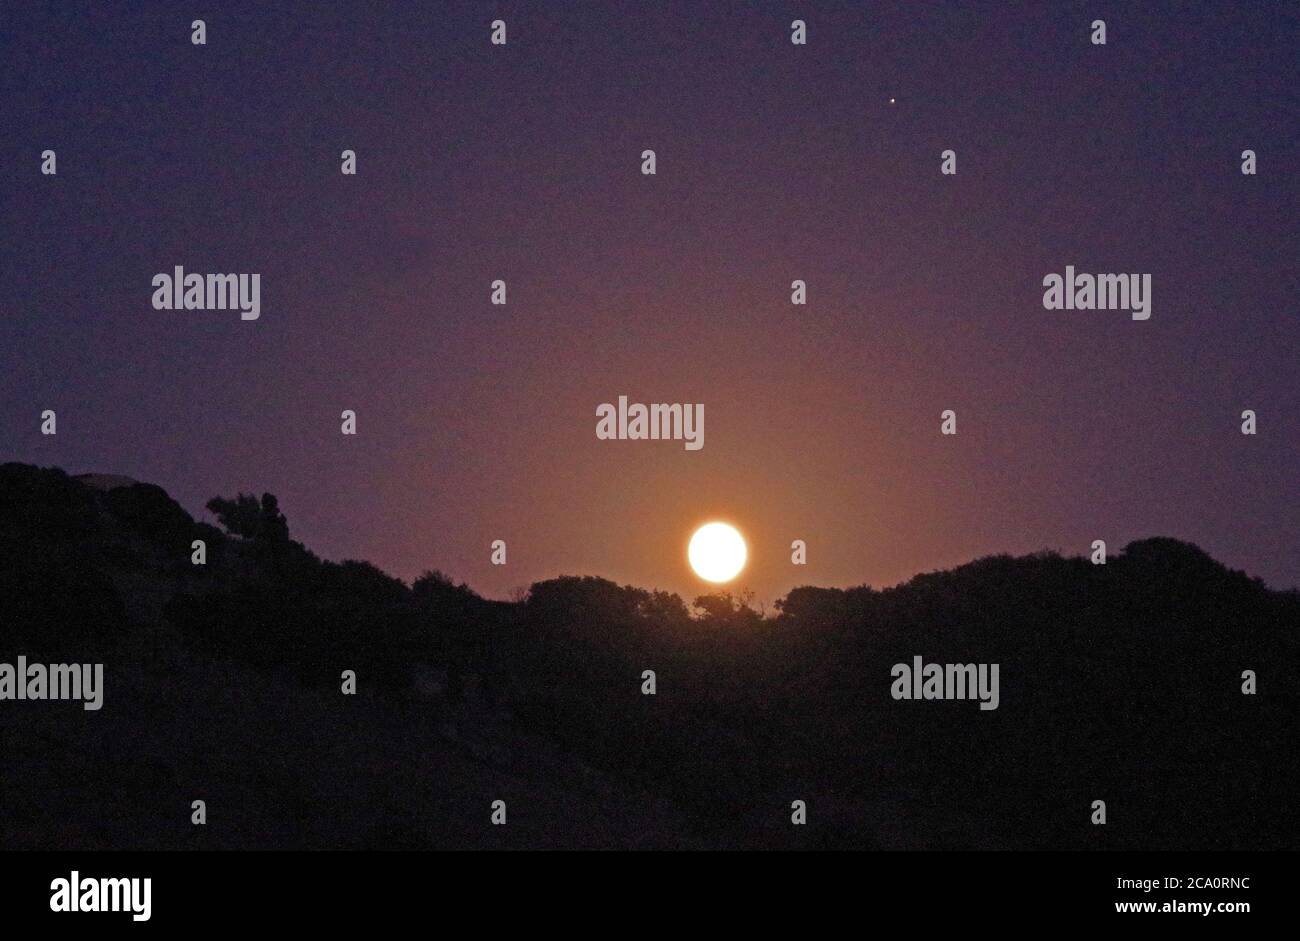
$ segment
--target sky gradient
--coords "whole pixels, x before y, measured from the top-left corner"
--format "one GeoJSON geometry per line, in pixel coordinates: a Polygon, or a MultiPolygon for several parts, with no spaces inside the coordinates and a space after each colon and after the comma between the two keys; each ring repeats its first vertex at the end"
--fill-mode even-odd
{"type": "Polygon", "coordinates": [[[1157,534],[1183,538],[1278,588],[1300,586],[1300,312],[1297,308],[1297,7],[1283,4],[1074,4],[641,3],[223,4],[210,9],[34,4],[0,10],[0,201],[6,234],[0,264],[0,458],[157,482],[196,516],[214,494],[274,491],[296,537],[328,559],[363,558],[404,579],[437,567],[493,598],[555,574],[592,574],[693,596],[708,589],[685,564],[690,530],[711,518],[733,521],[750,541],[751,565],[737,583],[768,603],[796,585],[884,585],[991,553],[1056,549],[1072,555],[1157,534]],[[1151,272],[1152,318],[1136,323],[1123,311],[1045,311],[1042,278],[1069,265],[1088,272],[1151,272]],[[705,445],[596,440],[596,406],[622,395],[634,401],[705,403],[705,445]],[[260,272],[262,313],[153,310],[151,277],[178,264],[193,272],[260,272]],[[189,21],[206,18],[207,46],[191,46],[189,21]],[[958,412],[958,436],[938,434],[943,409],[958,412]],[[507,540],[508,566],[490,565],[491,540],[507,540]],[[790,565],[791,540],[808,542],[808,566],[790,565]],[[341,410],[357,411],[359,435],[340,435],[341,410]],[[57,410],[58,436],[40,435],[39,414],[57,410]],[[794,17],[808,21],[808,45],[789,43],[794,17]],[[40,175],[40,152],[57,151],[58,176],[40,175]],[[508,22],[508,45],[488,43],[494,18],[508,22]],[[808,282],[808,306],[790,305],[793,279],[808,282]],[[1107,20],[1107,45],[1089,44],[1092,19],[1107,20]],[[957,151],[957,176],[939,174],[942,150],[957,151]],[[340,174],[341,150],[357,151],[357,176],[340,174]],[[1239,433],[1245,408],[1259,413],[1256,437],[1239,433]],[[488,302],[496,278],[509,284],[505,308],[488,302]],[[1258,153],[1258,175],[1239,172],[1245,148],[1258,153]],[[657,151],[657,176],[639,172],[645,148],[657,151]]]}

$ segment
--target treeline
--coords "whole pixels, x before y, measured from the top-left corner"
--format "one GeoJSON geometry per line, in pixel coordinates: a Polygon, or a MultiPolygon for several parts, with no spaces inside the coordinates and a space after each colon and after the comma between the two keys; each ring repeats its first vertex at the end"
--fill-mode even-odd
{"type": "Polygon", "coordinates": [[[324,562],[294,539],[274,497],[241,495],[208,503],[221,528],[195,521],[159,488],[145,484],[97,491],[54,469],[0,466],[0,584],[7,649],[86,660],[85,643],[109,643],[131,629],[173,632],[211,653],[322,688],[353,669],[370,695],[408,697],[422,668],[436,672],[446,702],[473,697],[527,733],[679,808],[716,845],[1076,848],[1294,847],[1300,833],[1290,794],[1299,771],[1296,668],[1300,651],[1300,598],[1224,567],[1193,545],[1161,537],[1133,543],[1101,565],[1052,553],[986,558],[884,590],[795,588],[765,615],[743,598],[720,593],[693,600],[589,577],[563,577],[534,584],[516,603],[491,602],[434,571],[407,585],[364,562],[324,562]],[[1000,663],[1000,706],[983,712],[971,701],[899,701],[890,697],[891,667],[919,656],[932,663],[1000,663]],[[790,803],[807,801],[809,825],[790,830],[790,803]],[[1089,821],[1095,799],[1107,802],[1107,826],[1089,821]],[[205,565],[192,563],[195,539],[204,542],[205,565]],[[1257,691],[1243,692],[1249,670],[1257,691]]]}

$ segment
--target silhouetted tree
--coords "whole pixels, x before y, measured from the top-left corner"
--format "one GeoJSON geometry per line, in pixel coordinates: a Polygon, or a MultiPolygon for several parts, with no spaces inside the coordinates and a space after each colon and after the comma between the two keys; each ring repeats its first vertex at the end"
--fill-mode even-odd
{"type": "Polygon", "coordinates": [[[262,516],[261,504],[254,495],[240,493],[232,500],[220,497],[214,497],[207,502],[206,508],[215,515],[227,532],[233,535],[249,539],[256,538],[261,528],[262,516]]]}
{"type": "Polygon", "coordinates": [[[287,542],[289,537],[287,521],[279,509],[277,497],[270,493],[264,493],[260,500],[252,494],[239,493],[233,500],[216,496],[207,502],[207,509],[214,514],[229,533],[247,539],[276,543],[287,542]]]}
{"type": "Polygon", "coordinates": [[[277,497],[270,493],[264,493],[261,500],[260,527],[257,538],[277,542],[287,542],[289,538],[289,532],[286,518],[279,510],[277,497]]]}
{"type": "Polygon", "coordinates": [[[710,626],[730,628],[752,626],[763,620],[763,614],[752,607],[753,593],[747,591],[737,595],[728,591],[698,596],[692,606],[701,612],[700,621],[710,626]]]}
{"type": "MultiPolygon", "coordinates": [[[[879,846],[884,806],[905,805],[891,820],[890,843],[912,847],[1110,848],[1288,848],[1300,838],[1300,814],[1291,795],[1300,765],[1293,745],[1300,728],[1284,666],[1300,658],[1300,593],[1275,591],[1176,539],[1141,539],[1100,565],[1050,552],[991,556],[882,590],[796,587],[764,618],[747,592],[701,595],[690,612],[680,597],[588,576],[536,582],[518,604],[488,601],[439,572],[424,573],[410,588],[366,562],[324,562],[293,541],[273,496],[212,500],[210,507],[234,538],[195,523],[160,490],[147,486],[94,490],[56,470],[3,464],[0,473],[0,635],[17,652],[81,661],[96,644],[117,645],[125,636],[182,638],[213,657],[179,657],[177,682],[208,688],[228,680],[229,660],[242,663],[241,686],[271,672],[294,682],[337,689],[341,669],[356,669],[367,697],[405,690],[413,661],[446,673],[448,699],[475,688],[510,705],[510,731],[500,733],[528,775],[541,783],[558,761],[575,760],[607,782],[682,811],[706,845],[793,845],[753,809],[793,791],[815,801],[818,821],[793,837],[801,847],[879,846]],[[1000,707],[985,713],[972,701],[898,702],[891,697],[891,664],[1000,663],[1000,707]],[[1093,829],[1085,820],[1090,799],[1105,798],[1138,825],[1093,829]],[[178,540],[187,533],[210,542],[207,567],[193,567],[178,540]],[[1259,671],[1260,695],[1242,695],[1242,671],[1259,671]],[[657,695],[639,694],[644,670],[657,673],[657,695]]],[[[402,743],[384,750],[383,767],[432,745],[420,712],[392,721],[402,743]]],[[[329,710],[348,742],[375,732],[376,713],[329,710]]],[[[179,781],[195,777],[186,749],[159,755],[157,764],[179,781]]],[[[255,735],[259,722],[210,732],[215,747],[238,754],[227,734],[255,735]]],[[[458,729],[472,746],[486,735],[468,709],[458,729]]],[[[151,725],[166,701],[150,697],[131,704],[151,725]]],[[[391,785],[394,775],[367,774],[354,786],[391,785]]],[[[116,783],[126,778],[107,763],[92,770],[116,783]]],[[[307,778],[325,769],[308,760],[295,773],[307,778]]],[[[26,807],[41,804],[34,790],[19,798],[26,807]]],[[[147,684],[124,683],[122,697],[147,684]]]]}

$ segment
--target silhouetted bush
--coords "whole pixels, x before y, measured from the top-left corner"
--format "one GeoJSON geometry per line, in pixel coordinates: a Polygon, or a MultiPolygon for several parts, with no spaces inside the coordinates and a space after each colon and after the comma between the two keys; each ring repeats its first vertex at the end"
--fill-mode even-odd
{"type": "Polygon", "coordinates": [[[426,572],[409,587],[366,562],[324,562],[289,537],[288,524],[271,494],[209,503],[231,535],[194,521],[159,489],[143,484],[96,492],[58,470],[0,465],[0,653],[63,651],[71,659],[130,630],[158,632],[197,645],[214,662],[237,661],[309,686],[336,687],[343,669],[355,670],[367,695],[405,694],[416,664],[444,678],[442,710],[509,704],[512,727],[531,744],[511,759],[538,775],[553,749],[686,813],[696,833],[714,845],[876,846],[891,831],[894,843],[915,847],[1128,848],[1284,848],[1300,839],[1291,791],[1300,769],[1296,685],[1290,670],[1300,652],[1300,594],[1274,591],[1181,541],[1159,538],[1136,541],[1102,566],[1052,553],[987,557],[887,589],[794,587],[767,617],[745,597],[722,592],[695,599],[693,616],[680,597],[583,575],[539,581],[516,603],[487,601],[440,572],[426,572]],[[918,656],[928,663],[999,663],[1000,708],[981,712],[976,701],[895,701],[890,695],[892,665],[918,656]],[[810,827],[794,835],[772,822],[795,796],[809,801],[810,827]],[[1092,827],[1087,814],[1092,799],[1105,799],[1118,826],[1092,827]],[[208,542],[208,565],[189,564],[191,538],[208,542]],[[1241,695],[1241,672],[1257,672],[1259,695],[1241,695]],[[646,671],[654,671],[656,694],[642,695],[646,671]],[[163,623],[144,622],[155,608],[163,623]]]}

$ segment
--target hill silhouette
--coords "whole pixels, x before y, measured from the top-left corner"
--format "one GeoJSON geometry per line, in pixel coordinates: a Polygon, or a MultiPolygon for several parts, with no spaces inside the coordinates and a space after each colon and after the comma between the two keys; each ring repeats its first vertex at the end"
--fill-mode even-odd
{"type": "Polygon", "coordinates": [[[0,703],[7,795],[0,844],[12,848],[242,848],[653,847],[1131,849],[1292,848],[1300,835],[1291,797],[1299,769],[1296,681],[1300,594],[1274,591],[1181,541],[1156,537],[1132,543],[1102,566],[1052,553],[988,557],[888,589],[795,587],[767,617],[728,593],[693,600],[583,575],[537,582],[519,602],[492,602],[435,571],[408,585],[361,561],[325,562],[299,543],[273,495],[214,498],[208,506],[222,527],[197,521],[155,485],[8,463],[0,467],[0,661],[104,662],[104,709],[90,713],[66,703],[0,703]],[[999,663],[1000,707],[984,712],[971,701],[899,701],[890,696],[892,664],[999,663]],[[490,826],[489,805],[499,798],[509,805],[509,826],[490,826]],[[808,825],[790,826],[791,801],[807,802],[808,825]],[[209,824],[191,826],[190,803],[206,800],[209,824]],[[1090,804],[1106,801],[1107,826],[1090,824],[1090,804]],[[342,671],[356,671],[357,695],[341,695],[342,671]],[[1242,671],[1257,673],[1258,695],[1242,695],[1242,671]],[[644,670],[655,671],[656,695],[641,694],[644,670]],[[205,564],[192,563],[194,540],[205,543],[205,564]]]}

